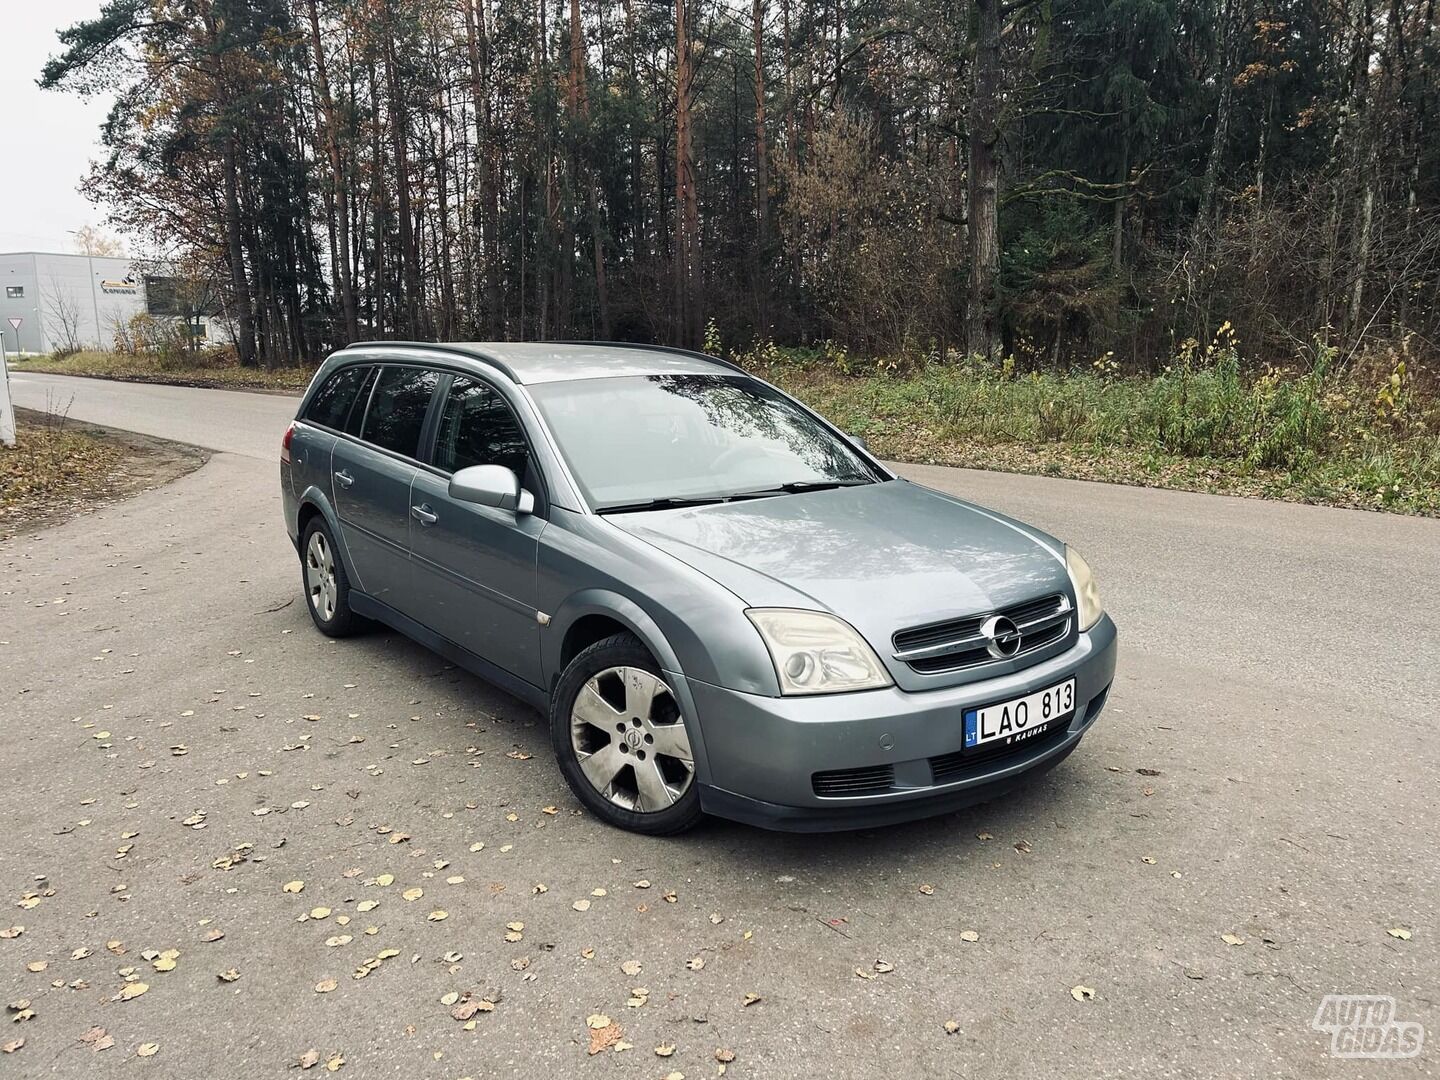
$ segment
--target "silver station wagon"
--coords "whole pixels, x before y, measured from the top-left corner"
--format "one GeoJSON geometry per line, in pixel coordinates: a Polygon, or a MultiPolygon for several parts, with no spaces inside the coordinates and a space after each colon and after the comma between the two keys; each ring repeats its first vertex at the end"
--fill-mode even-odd
{"type": "Polygon", "coordinates": [[[580,802],[609,824],[655,835],[682,831],[708,813],[776,829],[819,830],[869,826],[936,814],[992,798],[1068,756],[1101,712],[1113,680],[1117,637],[1085,561],[1058,540],[1010,518],[899,478],[854,440],[784,393],[717,358],[667,348],[596,343],[357,344],[331,356],[317,373],[283,442],[281,476],[286,524],[298,551],[308,609],[321,632],[341,638],[380,621],[544,711],[559,767],[580,802]]]}

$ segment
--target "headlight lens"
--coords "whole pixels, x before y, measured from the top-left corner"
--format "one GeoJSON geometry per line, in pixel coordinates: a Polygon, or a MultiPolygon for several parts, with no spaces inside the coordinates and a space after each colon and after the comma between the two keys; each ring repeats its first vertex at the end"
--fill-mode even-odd
{"type": "Polygon", "coordinates": [[[873,650],[851,626],[837,617],[820,612],[794,609],[748,609],[746,613],[761,635],[772,658],[782,694],[791,695],[843,692],[889,686],[893,683],[873,650]]]}
{"type": "Polygon", "coordinates": [[[1080,627],[1082,632],[1091,628],[1099,619],[1104,612],[1097,585],[1090,567],[1074,549],[1066,546],[1066,564],[1076,597],[1080,627]]]}

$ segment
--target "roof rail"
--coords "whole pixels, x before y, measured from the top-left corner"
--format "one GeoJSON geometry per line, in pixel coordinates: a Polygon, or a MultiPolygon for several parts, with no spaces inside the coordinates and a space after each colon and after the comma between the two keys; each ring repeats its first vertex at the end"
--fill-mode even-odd
{"type": "Polygon", "coordinates": [[[746,374],[745,369],[738,364],[726,359],[699,351],[675,346],[631,342],[592,340],[553,340],[539,343],[547,344],[601,346],[608,348],[621,348],[648,351],[658,351],[700,359],[746,374]]]}
{"type": "Polygon", "coordinates": [[[498,369],[512,381],[517,383],[521,382],[511,365],[489,352],[470,345],[456,343],[426,342],[399,340],[352,341],[340,351],[362,348],[409,348],[443,352],[483,361],[498,369]]]}

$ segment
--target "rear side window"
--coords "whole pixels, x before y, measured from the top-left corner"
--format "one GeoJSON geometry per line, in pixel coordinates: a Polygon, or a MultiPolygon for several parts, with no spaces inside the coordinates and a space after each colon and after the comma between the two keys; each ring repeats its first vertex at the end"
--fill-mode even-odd
{"type": "Polygon", "coordinates": [[[359,438],[366,411],[378,373],[379,368],[371,367],[365,370],[364,378],[354,403],[345,422],[343,429],[346,433],[359,438]]]}
{"type": "Polygon", "coordinates": [[[405,367],[386,367],[381,369],[365,418],[361,438],[375,445],[411,457],[417,457],[420,435],[431,398],[440,375],[433,370],[405,367]]]}
{"type": "Polygon", "coordinates": [[[347,419],[356,399],[362,382],[370,369],[362,366],[351,366],[338,371],[325,382],[312,399],[306,413],[306,419],[313,423],[337,430],[344,430],[347,419]]]}
{"type": "Polygon", "coordinates": [[[526,475],[528,448],[519,424],[506,402],[494,389],[482,382],[458,375],[453,381],[445,403],[436,442],[434,463],[438,468],[450,472],[477,465],[493,464],[508,467],[523,480],[526,475]]]}

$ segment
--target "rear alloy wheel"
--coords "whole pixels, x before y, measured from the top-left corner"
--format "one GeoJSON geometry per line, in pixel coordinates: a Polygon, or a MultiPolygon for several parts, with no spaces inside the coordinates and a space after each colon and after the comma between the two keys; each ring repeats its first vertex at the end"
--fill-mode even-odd
{"type": "Polygon", "coordinates": [[[611,637],[581,652],[562,675],[551,709],[552,738],[562,769],[576,794],[597,815],[619,827],[651,834],[670,834],[693,826],[701,816],[694,780],[694,758],[678,700],[646,649],[629,634],[611,637]]]}
{"type": "Polygon", "coordinates": [[[307,526],[302,536],[301,555],[304,585],[308,609],[318,629],[332,637],[348,637],[364,628],[365,622],[350,609],[348,578],[330,532],[321,518],[315,517],[307,526]]]}

